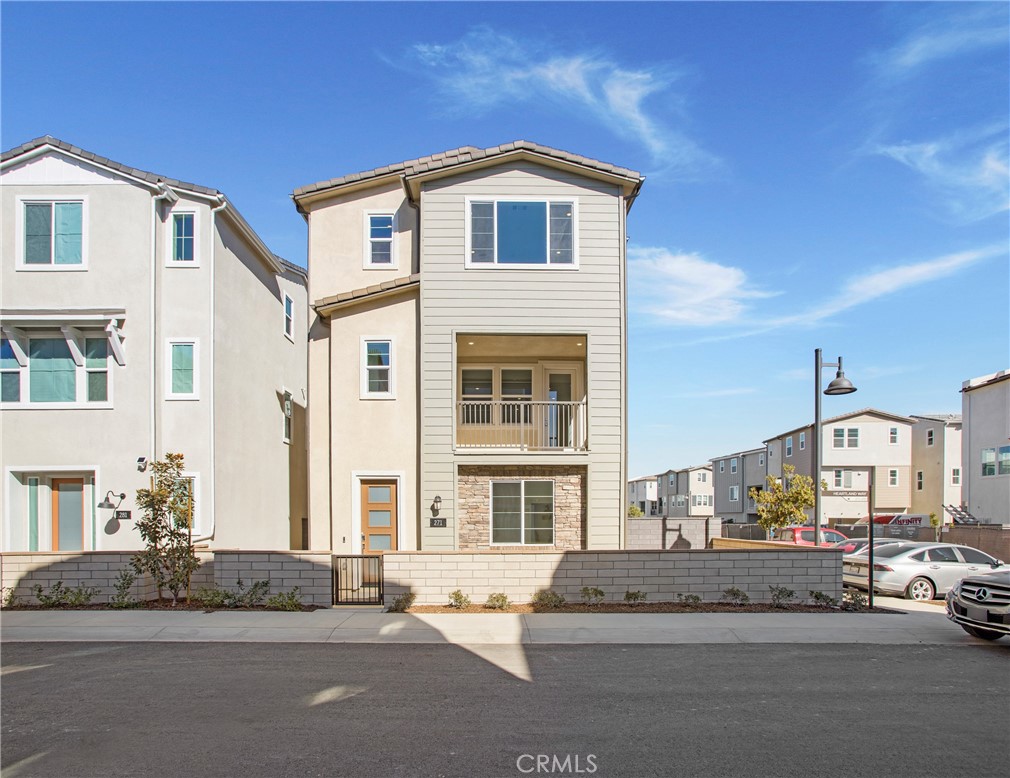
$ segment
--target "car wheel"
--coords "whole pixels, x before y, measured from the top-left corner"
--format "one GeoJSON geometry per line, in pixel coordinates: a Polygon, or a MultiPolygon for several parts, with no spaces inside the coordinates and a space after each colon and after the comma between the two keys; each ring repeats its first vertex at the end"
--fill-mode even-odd
{"type": "Polygon", "coordinates": [[[994,631],[961,624],[962,629],[971,636],[985,640],[993,641],[1005,637],[1002,633],[994,631]]]}
{"type": "Polygon", "coordinates": [[[918,601],[930,601],[934,599],[935,595],[935,587],[928,579],[921,577],[916,577],[907,586],[905,594],[906,598],[918,601]]]}

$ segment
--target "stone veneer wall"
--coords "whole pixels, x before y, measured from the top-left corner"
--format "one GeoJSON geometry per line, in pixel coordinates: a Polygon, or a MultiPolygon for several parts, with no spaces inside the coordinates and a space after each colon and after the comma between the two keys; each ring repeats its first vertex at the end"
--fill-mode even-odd
{"type": "Polygon", "coordinates": [[[483,603],[490,593],[503,592],[514,602],[529,602],[536,591],[552,590],[572,601],[580,601],[582,586],[601,588],[607,601],[622,601],[626,591],[643,591],[649,601],[674,601],[678,594],[695,594],[707,601],[719,600],[727,587],[741,588],[754,602],[770,602],[770,586],[784,586],[794,590],[799,600],[808,600],[811,589],[839,599],[842,593],[842,555],[840,551],[808,548],[801,550],[729,549],[725,550],[656,551],[480,552],[472,553],[396,552],[384,554],[384,594],[387,605],[395,596],[410,591],[416,595],[416,604],[446,605],[449,592],[459,589],[476,603],[483,603]]]}
{"type": "Polygon", "coordinates": [[[587,507],[586,490],[587,470],[586,466],[459,466],[457,483],[458,497],[459,546],[460,550],[477,550],[490,549],[490,480],[549,479],[555,481],[554,500],[555,544],[546,549],[585,549],[587,507]]]}
{"type": "MultiPolygon", "coordinates": [[[[332,557],[329,551],[244,551],[218,550],[197,552],[202,564],[193,576],[191,585],[193,592],[202,587],[215,587],[234,591],[240,578],[246,586],[255,581],[266,579],[271,581],[270,594],[290,591],[298,585],[303,603],[327,607],[332,605],[332,557]]],[[[107,603],[115,593],[115,583],[120,571],[129,565],[133,552],[4,552],[0,557],[0,576],[4,589],[13,588],[15,597],[23,601],[34,601],[33,587],[40,583],[46,591],[59,580],[67,587],[90,586],[100,589],[93,603],[107,603]]],[[[145,577],[133,585],[133,596],[142,600],[154,600],[157,594],[151,580],[145,577]]]]}

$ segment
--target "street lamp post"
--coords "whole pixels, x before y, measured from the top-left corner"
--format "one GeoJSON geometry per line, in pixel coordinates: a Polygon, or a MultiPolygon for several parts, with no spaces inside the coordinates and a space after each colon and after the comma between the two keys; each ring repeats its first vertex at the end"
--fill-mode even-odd
{"type": "Polygon", "coordinates": [[[822,427],[821,404],[821,376],[823,368],[830,367],[837,368],[836,376],[822,392],[827,395],[839,395],[848,394],[856,391],[856,387],[845,377],[842,367],[842,356],[838,357],[837,363],[825,363],[822,359],[822,351],[818,347],[815,351],[815,417],[813,434],[814,486],[815,501],[814,508],[814,544],[819,545],[821,526],[821,461],[822,457],[821,446],[822,427]]]}

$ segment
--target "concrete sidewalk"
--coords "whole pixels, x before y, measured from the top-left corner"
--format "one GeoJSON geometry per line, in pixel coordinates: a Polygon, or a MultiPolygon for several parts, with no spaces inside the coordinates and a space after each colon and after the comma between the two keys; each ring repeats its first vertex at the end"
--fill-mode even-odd
{"type": "Polygon", "coordinates": [[[74,641],[406,643],[483,645],[622,643],[632,644],[771,643],[963,644],[984,642],[974,640],[945,618],[941,607],[904,613],[878,614],[707,613],[679,614],[397,614],[371,610],[324,609],[303,613],[223,611],[8,611],[0,614],[0,639],[4,642],[74,641]]]}

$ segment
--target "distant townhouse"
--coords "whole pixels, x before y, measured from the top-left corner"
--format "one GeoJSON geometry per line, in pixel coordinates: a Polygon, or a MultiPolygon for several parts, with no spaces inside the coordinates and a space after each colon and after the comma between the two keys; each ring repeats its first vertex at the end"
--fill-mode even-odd
{"type": "Polygon", "coordinates": [[[486,149],[467,147],[307,185],[293,192],[294,204],[308,222],[310,289],[313,311],[309,340],[310,535],[312,544],[351,554],[397,550],[476,550],[502,546],[547,549],[619,549],[624,543],[626,509],[626,216],[645,179],[634,171],[532,143],[519,141],[486,149]]]}
{"type": "Polygon", "coordinates": [[[911,502],[911,512],[917,514],[935,514],[943,523],[950,523],[953,517],[947,507],[960,508],[962,501],[962,414],[913,414],[912,445],[911,475],[912,479],[911,502]]]}
{"type": "Polygon", "coordinates": [[[4,551],[84,551],[140,548],[142,540],[134,529],[136,489],[149,486],[149,463],[169,451],[186,456],[185,484],[194,500],[193,539],[212,548],[284,549],[303,545],[306,508],[304,419],[306,398],[306,272],[276,257],[222,192],[132,168],[46,135],[2,154],[2,239],[0,255],[0,509],[0,545],[4,551]]]}
{"type": "Polygon", "coordinates": [[[767,463],[767,449],[763,447],[736,453],[713,459],[712,464],[714,503],[714,514],[725,521],[736,523],[756,523],[758,518],[755,501],[750,494],[752,489],[762,490],[766,487],[767,463]]]}
{"type": "MultiPolygon", "coordinates": [[[[826,485],[822,501],[823,517],[828,522],[850,522],[866,517],[869,511],[870,479],[872,474],[875,495],[874,512],[879,514],[909,512],[911,505],[911,432],[916,419],[867,408],[830,418],[822,422],[821,462],[822,478],[826,485]]],[[[799,475],[813,476],[812,440],[813,424],[797,428],[765,440],[768,474],[781,479],[785,465],[793,465],[799,475]]]]}
{"type": "Polygon", "coordinates": [[[659,502],[659,515],[672,518],[682,518],[709,517],[713,515],[714,506],[712,470],[711,465],[707,464],[685,468],[680,470],[671,470],[658,476],[659,502]]]}
{"type": "Polygon", "coordinates": [[[661,476],[651,476],[645,476],[629,480],[627,497],[629,506],[635,506],[647,516],[661,515],[658,481],[661,476]]]}
{"type": "Polygon", "coordinates": [[[1010,369],[964,381],[962,388],[962,409],[963,431],[962,444],[963,502],[968,512],[979,520],[992,523],[1010,524],[1010,369]]]}

